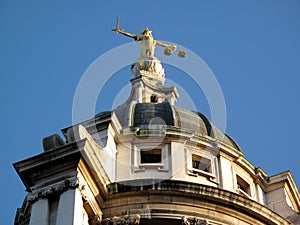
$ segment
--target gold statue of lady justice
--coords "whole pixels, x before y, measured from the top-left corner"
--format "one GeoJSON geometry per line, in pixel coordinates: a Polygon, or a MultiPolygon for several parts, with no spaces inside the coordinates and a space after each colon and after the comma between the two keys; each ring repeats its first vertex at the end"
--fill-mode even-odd
{"type": "Polygon", "coordinates": [[[111,29],[116,33],[119,33],[134,39],[136,41],[140,42],[140,57],[143,58],[150,57],[154,57],[154,51],[156,46],[160,46],[165,48],[164,53],[166,55],[171,55],[173,51],[177,51],[179,57],[183,58],[186,56],[186,52],[183,50],[176,50],[176,45],[169,45],[158,41],[154,39],[151,33],[153,31],[150,31],[147,27],[146,29],[142,31],[141,35],[132,34],[124,31],[122,31],[124,30],[119,28],[119,19],[118,17],[115,29],[111,29]]]}

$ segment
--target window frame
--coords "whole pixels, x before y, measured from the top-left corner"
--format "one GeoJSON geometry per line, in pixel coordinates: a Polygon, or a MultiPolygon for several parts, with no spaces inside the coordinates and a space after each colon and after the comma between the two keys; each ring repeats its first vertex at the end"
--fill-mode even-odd
{"type": "Polygon", "coordinates": [[[149,143],[145,144],[139,143],[134,143],[136,144],[132,144],[132,164],[135,172],[139,172],[144,171],[147,169],[156,169],[159,171],[165,171],[163,172],[169,171],[170,162],[169,164],[170,156],[170,144],[162,144],[158,145],[154,143],[149,143]],[[161,162],[157,163],[142,163],[141,160],[141,151],[153,150],[154,149],[160,149],[161,151],[161,162]]]}
{"type": "Polygon", "coordinates": [[[187,169],[188,175],[195,176],[206,177],[211,180],[209,181],[216,182],[217,182],[217,178],[216,163],[215,157],[210,156],[209,154],[205,154],[202,152],[197,151],[195,150],[191,150],[187,149],[187,169]],[[193,156],[196,157],[198,157],[205,160],[205,161],[209,161],[207,168],[209,167],[208,171],[203,170],[193,167],[193,156]]]}
{"type": "MultiPolygon", "coordinates": [[[[161,164],[162,162],[162,150],[161,148],[145,149],[141,148],[140,151],[140,162],[138,162],[142,165],[153,164],[161,164]],[[147,156],[149,157],[150,155],[155,156],[153,155],[158,155],[160,156],[160,160],[157,162],[143,162],[143,158],[146,158],[147,156]],[[159,153],[154,153],[157,151],[159,151],[159,153]],[[145,152],[149,152],[148,154],[145,152]],[[144,154],[144,157],[143,156],[144,154]]],[[[156,161],[155,157],[153,157],[154,160],[152,161],[156,161]]]]}
{"type": "Polygon", "coordinates": [[[245,197],[251,198],[252,200],[252,196],[251,183],[246,180],[243,176],[237,173],[236,173],[235,177],[236,181],[236,192],[241,195],[245,197]]]}

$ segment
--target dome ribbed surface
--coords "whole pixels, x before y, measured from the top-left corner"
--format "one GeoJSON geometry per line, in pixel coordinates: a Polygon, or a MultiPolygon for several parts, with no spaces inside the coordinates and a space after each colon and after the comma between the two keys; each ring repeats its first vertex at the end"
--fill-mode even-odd
{"type": "Polygon", "coordinates": [[[174,120],[173,118],[172,109],[169,103],[165,102],[166,103],[153,104],[155,103],[138,103],[135,105],[133,117],[134,118],[133,123],[134,126],[144,125],[153,124],[160,124],[164,121],[165,125],[175,126],[174,125],[174,120]]]}
{"type": "Polygon", "coordinates": [[[131,106],[125,105],[122,107],[118,108],[114,111],[119,119],[123,126],[138,127],[144,129],[150,125],[167,125],[167,126],[179,128],[183,131],[191,132],[197,135],[201,136],[208,137],[221,141],[226,144],[240,151],[240,149],[233,139],[214,126],[206,116],[199,112],[195,112],[187,109],[172,105],[168,102],[161,103],[133,103],[131,106]]]}

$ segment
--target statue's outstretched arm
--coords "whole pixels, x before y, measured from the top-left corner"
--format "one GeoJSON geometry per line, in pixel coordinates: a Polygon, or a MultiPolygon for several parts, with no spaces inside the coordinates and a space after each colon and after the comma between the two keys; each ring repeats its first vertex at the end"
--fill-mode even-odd
{"type": "Polygon", "coordinates": [[[134,39],[135,41],[139,39],[138,38],[139,36],[135,34],[133,34],[123,31],[122,30],[117,28],[116,30],[115,28],[115,33],[119,33],[134,39]]]}
{"type": "Polygon", "coordinates": [[[164,53],[164,54],[169,56],[170,55],[174,52],[172,51],[176,51],[178,52],[178,56],[182,58],[186,57],[187,53],[183,50],[177,50],[177,46],[175,45],[170,45],[157,41],[156,41],[155,45],[158,46],[164,47],[165,48],[164,53]]]}
{"type": "Polygon", "coordinates": [[[166,48],[169,48],[175,51],[176,49],[176,45],[170,45],[157,41],[156,40],[156,45],[159,46],[166,48]]]}

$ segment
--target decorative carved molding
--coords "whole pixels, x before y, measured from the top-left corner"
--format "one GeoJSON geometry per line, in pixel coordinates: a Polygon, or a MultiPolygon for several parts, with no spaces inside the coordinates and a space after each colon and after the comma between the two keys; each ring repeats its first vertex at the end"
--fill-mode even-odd
{"type": "Polygon", "coordinates": [[[46,198],[50,196],[55,194],[59,194],[70,189],[79,189],[80,193],[85,204],[89,207],[91,214],[89,218],[89,223],[92,225],[101,225],[102,211],[98,205],[96,200],[88,185],[83,177],[76,175],[77,176],[66,178],[63,180],[50,184],[37,185],[31,188],[31,192],[28,193],[27,200],[30,202],[34,202],[41,198],[46,198]]]}
{"type": "Polygon", "coordinates": [[[141,215],[137,214],[134,216],[130,216],[128,215],[120,217],[107,218],[103,220],[101,224],[104,225],[138,225],[140,222],[140,216],[141,215]]]}
{"type": "Polygon", "coordinates": [[[45,198],[51,195],[58,193],[60,193],[69,189],[73,189],[78,187],[79,183],[77,177],[73,177],[62,181],[56,182],[56,183],[45,186],[36,186],[31,188],[31,192],[29,192],[27,198],[29,202],[33,202],[38,200],[40,198],[45,198]]]}
{"type": "Polygon", "coordinates": [[[92,211],[93,215],[90,216],[90,221],[91,225],[98,225],[101,223],[102,217],[102,212],[92,192],[87,183],[83,177],[79,176],[78,179],[78,188],[81,194],[84,204],[88,204],[90,210],[92,211]]]}
{"type": "Polygon", "coordinates": [[[101,216],[99,215],[93,215],[95,216],[90,216],[89,219],[89,224],[94,225],[101,225],[101,216]]]}
{"type": "Polygon", "coordinates": [[[193,217],[189,217],[183,216],[182,219],[182,225],[208,225],[207,221],[199,218],[193,217]]]}

